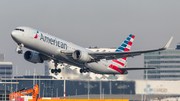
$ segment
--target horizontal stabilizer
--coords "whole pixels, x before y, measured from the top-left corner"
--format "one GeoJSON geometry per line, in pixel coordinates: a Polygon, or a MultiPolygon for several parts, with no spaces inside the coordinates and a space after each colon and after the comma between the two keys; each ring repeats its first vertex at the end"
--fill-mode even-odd
{"type": "Polygon", "coordinates": [[[157,69],[154,67],[127,67],[123,68],[119,68],[119,69],[124,70],[138,70],[151,69],[157,69]]]}

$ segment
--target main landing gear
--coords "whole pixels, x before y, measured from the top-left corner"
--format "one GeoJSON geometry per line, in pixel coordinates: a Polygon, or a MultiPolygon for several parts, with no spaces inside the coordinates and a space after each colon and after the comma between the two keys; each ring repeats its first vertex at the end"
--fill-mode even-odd
{"type": "Polygon", "coordinates": [[[54,63],[55,69],[51,69],[51,73],[60,73],[61,71],[61,69],[57,69],[58,64],[57,63],[59,62],[54,60],[54,63]]]}
{"type": "Polygon", "coordinates": [[[23,54],[22,47],[25,45],[21,44],[18,44],[16,50],[17,53],[19,54],[23,54]]]}
{"type": "Polygon", "coordinates": [[[84,73],[89,72],[89,68],[85,68],[87,67],[80,69],[80,73],[84,73]]]}

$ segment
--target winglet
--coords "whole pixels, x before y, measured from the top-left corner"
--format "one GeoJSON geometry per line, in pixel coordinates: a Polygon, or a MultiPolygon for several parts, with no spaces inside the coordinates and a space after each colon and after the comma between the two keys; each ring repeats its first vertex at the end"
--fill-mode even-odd
{"type": "Polygon", "coordinates": [[[171,43],[171,42],[173,38],[174,37],[171,37],[167,44],[162,48],[160,48],[164,50],[168,48],[171,43]]]}

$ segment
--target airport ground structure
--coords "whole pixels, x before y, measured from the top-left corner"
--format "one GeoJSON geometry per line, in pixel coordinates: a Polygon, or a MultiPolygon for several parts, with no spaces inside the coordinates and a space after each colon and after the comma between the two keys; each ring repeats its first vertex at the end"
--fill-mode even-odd
{"type": "MultiPolygon", "coordinates": [[[[39,85],[39,92],[40,90],[39,97],[42,98],[58,98],[63,99],[64,91],[64,81],[65,83],[65,89],[66,99],[127,99],[131,100],[152,99],[162,99],[170,97],[176,98],[180,97],[180,92],[177,88],[179,87],[180,83],[180,81],[167,81],[163,80],[159,81],[159,80],[155,81],[149,80],[148,81],[144,80],[119,80],[121,81],[115,80],[82,80],[58,79],[54,79],[54,77],[50,76],[40,76],[36,75],[38,76],[21,76],[13,78],[14,79],[8,78],[3,78],[1,79],[0,88],[1,92],[5,92],[6,89],[6,93],[8,96],[8,93],[20,90],[21,89],[28,87],[32,87],[32,85],[37,84],[39,85]]],[[[6,97],[2,96],[2,98],[0,98],[0,100],[6,97]]]]}
{"type": "Polygon", "coordinates": [[[149,70],[144,70],[144,78],[145,80],[147,76],[147,79],[152,80],[180,80],[180,45],[178,44],[176,48],[177,49],[168,49],[163,51],[147,53],[144,54],[144,67],[154,67],[157,69],[149,70]]]}
{"type": "Polygon", "coordinates": [[[0,54],[0,78],[4,77],[5,79],[5,77],[8,78],[12,78],[12,66],[13,66],[12,62],[4,62],[4,54],[0,54]]]}

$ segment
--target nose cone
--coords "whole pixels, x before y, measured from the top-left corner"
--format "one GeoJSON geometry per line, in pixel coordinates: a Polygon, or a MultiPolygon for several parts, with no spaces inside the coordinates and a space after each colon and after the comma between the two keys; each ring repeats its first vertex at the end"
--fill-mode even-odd
{"type": "Polygon", "coordinates": [[[14,40],[17,36],[17,33],[14,31],[11,32],[11,36],[14,40]]]}
{"type": "Polygon", "coordinates": [[[16,36],[16,32],[14,30],[13,32],[12,30],[11,35],[12,38],[16,36]]]}
{"type": "Polygon", "coordinates": [[[12,31],[11,34],[12,39],[16,42],[18,42],[19,36],[18,32],[16,31],[12,31]]]}

